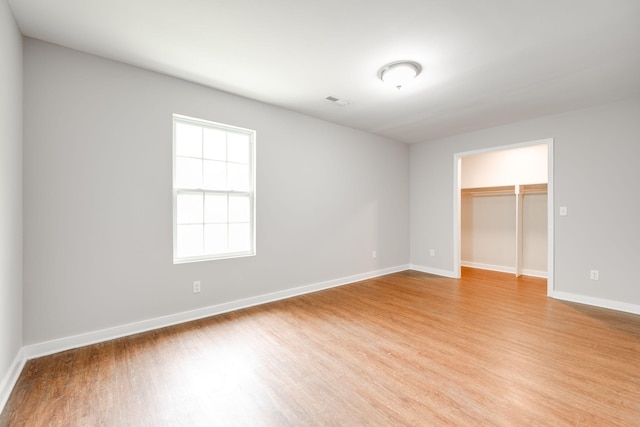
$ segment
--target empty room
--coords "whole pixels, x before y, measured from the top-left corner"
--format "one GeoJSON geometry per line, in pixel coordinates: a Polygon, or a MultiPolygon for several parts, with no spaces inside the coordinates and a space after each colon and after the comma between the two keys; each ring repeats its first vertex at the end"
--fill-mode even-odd
{"type": "Polygon", "coordinates": [[[633,267],[639,258],[640,109],[640,1],[560,0],[555,2],[440,0],[359,1],[223,0],[0,0],[0,426],[248,426],[357,425],[640,426],[640,284],[633,267]]]}

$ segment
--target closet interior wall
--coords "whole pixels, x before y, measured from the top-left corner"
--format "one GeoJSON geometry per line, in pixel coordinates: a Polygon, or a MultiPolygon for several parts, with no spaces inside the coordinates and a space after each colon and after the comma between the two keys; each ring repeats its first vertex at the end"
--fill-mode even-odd
{"type": "Polygon", "coordinates": [[[541,277],[546,277],[547,267],[547,183],[537,184],[500,186],[496,187],[466,188],[461,189],[461,201],[462,265],[472,267],[514,273],[517,277],[523,274],[541,277]]]}

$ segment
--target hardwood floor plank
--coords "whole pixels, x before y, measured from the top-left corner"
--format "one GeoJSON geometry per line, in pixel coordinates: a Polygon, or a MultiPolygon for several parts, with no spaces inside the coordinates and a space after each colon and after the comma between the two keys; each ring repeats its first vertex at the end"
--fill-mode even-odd
{"type": "Polygon", "coordinates": [[[351,425],[640,426],[640,316],[548,299],[545,280],[464,268],[463,278],[457,280],[408,271],[52,355],[28,361],[0,418],[0,426],[174,426],[249,425],[254,426],[351,425]]]}

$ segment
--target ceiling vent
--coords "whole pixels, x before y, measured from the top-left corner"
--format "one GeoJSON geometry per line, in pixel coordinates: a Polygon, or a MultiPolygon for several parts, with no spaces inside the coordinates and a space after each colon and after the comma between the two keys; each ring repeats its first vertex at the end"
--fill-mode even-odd
{"type": "Polygon", "coordinates": [[[345,107],[349,105],[350,104],[348,101],[337,98],[332,96],[329,96],[325,98],[325,99],[330,102],[341,107],[345,107]]]}

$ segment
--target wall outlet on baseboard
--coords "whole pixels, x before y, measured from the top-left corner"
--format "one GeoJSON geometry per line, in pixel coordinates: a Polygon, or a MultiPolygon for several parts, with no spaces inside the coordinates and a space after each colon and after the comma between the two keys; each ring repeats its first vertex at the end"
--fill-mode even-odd
{"type": "Polygon", "coordinates": [[[193,284],[193,293],[200,293],[201,289],[201,282],[199,281],[194,281],[193,284]]]}
{"type": "Polygon", "coordinates": [[[436,253],[435,249],[431,249],[430,252],[430,256],[433,257],[437,254],[436,253]]]}
{"type": "Polygon", "coordinates": [[[599,280],[599,271],[597,270],[590,270],[590,279],[593,280],[599,280]]]}
{"type": "Polygon", "coordinates": [[[377,257],[377,251],[373,250],[375,251],[372,251],[372,259],[376,259],[377,257]]]}

